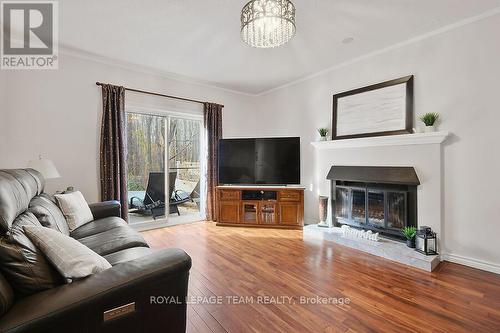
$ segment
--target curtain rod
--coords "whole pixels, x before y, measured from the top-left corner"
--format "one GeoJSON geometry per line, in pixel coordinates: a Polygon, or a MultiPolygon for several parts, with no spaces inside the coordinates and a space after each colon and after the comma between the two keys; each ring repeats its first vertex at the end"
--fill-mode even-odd
{"type": "MultiPolygon", "coordinates": [[[[128,91],[140,93],[157,96],[174,99],[190,102],[205,104],[206,102],[201,101],[193,99],[186,98],[175,96],[163,94],[152,92],[141,90],[131,88],[123,87],[128,91]]],[[[105,83],[97,82],[96,81],[96,85],[101,86],[105,83]]],[[[224,104],[220,106],[224,107],[224,104]]]]}

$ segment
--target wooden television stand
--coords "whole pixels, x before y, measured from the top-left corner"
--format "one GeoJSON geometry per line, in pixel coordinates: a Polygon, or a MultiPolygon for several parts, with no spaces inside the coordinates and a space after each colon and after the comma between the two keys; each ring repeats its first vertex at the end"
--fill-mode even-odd
{"type": "Polygon", "coordinates": [[[304,213],[304,188],[296,186],[217,186],[217,199],[218,218],[217,225],[226,226],[244,226],[277,228],[300,229],[303,227],[304,213]]]}

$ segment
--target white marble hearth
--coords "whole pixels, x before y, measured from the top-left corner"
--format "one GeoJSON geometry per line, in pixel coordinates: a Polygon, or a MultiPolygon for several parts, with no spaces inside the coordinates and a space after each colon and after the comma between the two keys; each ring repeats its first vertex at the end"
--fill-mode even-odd
{"type": "Polygon", "coordinates": [[[439,255],[427,256],[407,247],[406,244],[385,238],[381,238],[378,242],[358,238],[344,237],[340,228],[326,228],[315,225],[308,225],[303,228],[304,239],[311,238],[317,238],[332,241],[338,244],[352,248],[391,260],[420,269],[430,272],[436,268],[440,261],[439,255]]]}

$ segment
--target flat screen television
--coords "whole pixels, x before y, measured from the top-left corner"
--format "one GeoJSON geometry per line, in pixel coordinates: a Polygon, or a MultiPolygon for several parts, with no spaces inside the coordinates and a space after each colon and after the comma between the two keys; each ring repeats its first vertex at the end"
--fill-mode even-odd
{"type": "Polygon", "coordinates": [[[234,139],[220,139],[219,146],[218,179],[220,184],[246,184],[281,185],[300,184],[300,137],[281,137],[279,138],[256,138],[234,139]]]}

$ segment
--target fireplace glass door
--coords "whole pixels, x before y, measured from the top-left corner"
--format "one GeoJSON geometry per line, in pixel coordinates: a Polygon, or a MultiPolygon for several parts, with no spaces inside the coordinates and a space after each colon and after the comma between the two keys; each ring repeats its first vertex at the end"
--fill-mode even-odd
{"type": "Polygon", "coordinates": [[[350,219],[349,213],[350,207],[350,197],[349,192],[350,192],[348,188],[338,187],[336,189],[336,217],[341,220],[346,221],[350,219]]]}
{"type": "Polygon", "coordinates": [[[387,228],[401,230],[406,224],[405,218],[406,214],[406,193],[402,192],[387,192],[387,210],[388,214],[387,219],[387,228]]]}
{"type": "Polygon", "coordinates": [[[364,189],[352,188],[352,208],[351,215],[352,213],[351,219],[355,222],[361,224],[366,224],[366,190],[364,189]]]}
{"type": "Polygon", "coordinates": [[[373,225],[376,227],[384,228],[385,224],[385,212],[384,195],[383,191],[372,190],[368,190],[368,223],[373,225]]]}

